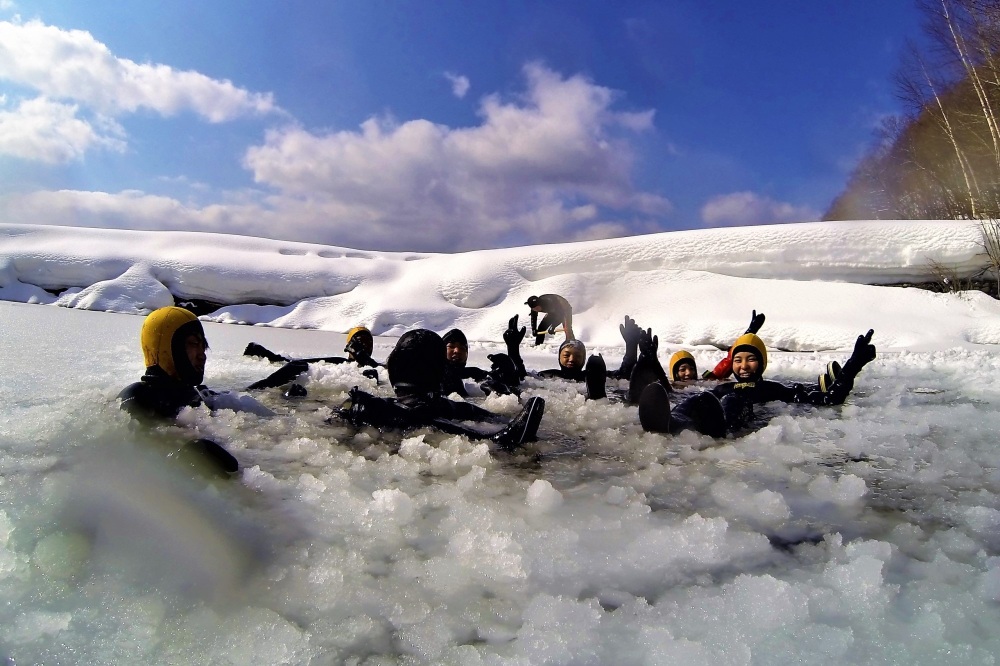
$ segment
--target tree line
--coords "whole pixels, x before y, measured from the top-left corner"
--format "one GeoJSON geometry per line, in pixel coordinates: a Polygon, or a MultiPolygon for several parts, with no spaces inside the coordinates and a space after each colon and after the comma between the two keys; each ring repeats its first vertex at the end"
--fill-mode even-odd
{"type": "Polygon", "coordinates": [[[833,201],[824,220],[872,219],[966,219],[995,220],[1000,218],[1000,0],[917,0],[925,21],[926,46],[919,48],[911,44],[896,77],[900,98],[906,102],[907,112],[883,121],[875,140],[849,178],[845,191],[833,201]]]}

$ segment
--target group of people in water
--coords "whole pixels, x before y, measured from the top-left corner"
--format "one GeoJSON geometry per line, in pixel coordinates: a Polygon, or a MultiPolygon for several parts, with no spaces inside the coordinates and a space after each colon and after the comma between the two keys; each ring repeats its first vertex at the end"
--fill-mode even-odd
{"type": "MultiPolygon", "coordinates": [[[[355,363],[364,375],[377,379],[379,366],[385,368],[395,396],[389,399],[353,387],[346,402],[335,410],[335,417],[353,424],[396,429],[427,427],[488,442],[492,450],[514,450],[535,438],[546,404],[538,395],[525,400],[519,413],[509,420],[468,401],[449,399],[450,394],[469,397],[466,380],[474,381],[484,393],[521,395],[521,382],[530,375],[585,383],[587,399],[611,399],[637,405],[639,422],[646,432],[675,434],[688,429],[716,438],[740,434],[755,427],[753,406],[772,401],[818,405],[840,405],[851,391],[858,372],[876,356],[871,330],[858,337],[852,354],[843,365],[831,361],[820,373],[815,384],[788,384],[762,379],[767,365],[767,350],[758,333],[766,318],[754,310],[748,330],[734,342],[725,358],[699,378],[694,355],[682,350],[671,355],[665,372],[658,358],[658,337],[627,316],[620,328],[626,349],[619,369],[608,372],[602,355],[587,356],[586,346],[573,335],[571,305],[561,295],[547,294],[529,297],[531,331],[537,346],[561,324],[565,337],[558,350],[558,368],[528,373],[519,350],[528,328],[518,325],[519,314],[512,317],[503,335],[507,353],[489,354],[490,370],[468,366],[469,343],[458,328],[441,335],[425,328],[403,333],[384,363],[373,360],[374,340],[370,330],[359,326],[348,331],[344,356],[290,359],[251,342],[244,353],[282,364],[278,370],[245,388],[249,391],[279,387],[289,399],[306,395],[306,390],[298,380],[312,363],[355,363]],[[706,390],[689,394],[672,406],[673,385],[685,385],[706,381],[706,390]],[[607,391],[607,379],[628,380],[628,389],[607,391]]],[[[165,307],[151,313],[145,318],[140,335],[146,370],[140,381],[125,388],[119,396],[121,407],[137,419],[173,419],[186,407],[233,408],[269,414],[270,410],[247,394],[212,391],[203,385],[208,343],[201,323],[193,313],[181,307],[165,307]]],[[[190,444],[223,472],[237,472],[238,463],[220,444],[202,438],[190,444]]]]}

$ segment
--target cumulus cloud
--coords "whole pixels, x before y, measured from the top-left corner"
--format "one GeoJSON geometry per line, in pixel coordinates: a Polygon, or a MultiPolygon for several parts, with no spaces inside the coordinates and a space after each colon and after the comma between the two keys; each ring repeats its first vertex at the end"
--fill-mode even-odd
{"type": "MultiPolygon", "coordinates": [[[[260,188],[224,194],[220,203],[204,205],[143,192],[104,193],[69,190],[7,196],[0,201],[0,218],[10,221],[146,229],[193,229],[316,242],[368,249],[443,251],[607,237],[648,229],[672,207],[664,197],[638,190],[631,181],[634,135],[652,128],[652,112],[616,112],[616,93],[581,76],[564,77],[536,63],[524,67],[525,91],[512,99],[490,94],[481,100],[477,125],[455,128],[422,119],[401,122],[371,117],[356,130],[315,133],[295,125],[269,130],[261,144],[248,148],[243,162],[260,188]]],[[[115,138],[113,134],[99,134],[90,141],[115,138]]],[[[77,153],[86,148],[86,142],[77,139],[77,153]]],[[[205,192],[191,193],[204,202],[205,192]]]]}
{"type": "Polygon", "coordinates": [[[278,111],[270,94],[251,93],[226,80],[216,80],[194,71],[178,71],[163,64],[142,64],[114,56],[107,47],[85,31],[62,29],[34,20],[25,23],[0,21],[0,78],[37,91],[48,98],[72,101],[109,116],[145,109],[167,116],[189,110],[212,122],[222,122],[243,115],[278,111]]]}
{"type": "Polygon", "coordinates": [[[452,91],[455,96],[461,99],[466,95],[470,87],[470,81],[466,76],[458,75],[446,72],[445,77],[452,83],[452,91]]]}
{"type": "Polygon", "coordinates": [[[821,213],[807,206],[796,206],[788,203],[780,202],[752,192],[745,191],[718,196],[711,199],[701,208],[701,218],[705,226],[715,227],[722,226],[746,226],[751,225],[811,221],[819,219],[821,213]]]}
{"type": "Polygon", "coordinates": [[[120,152],[125,149],[122,129],[114,122],[108,119],[92,124],[77,117],[78,106],[54,102],[44,98],[23,101],[12,111],[0,110],[0,153],[50,164],[61,163],[81,158],[90,147],[99,146],[120,152]]]}
{"type": "Polygon", "coordinates": [[[318,230],[327,236],[370,247],[375,237],[400,249],[461,249],[485,247],[520,234],[529,242],[563,240],[602,220],[578,219],[580,205],[659,216],[669,211],[670,203],[657,195],[636,191],[630,180],[634,152],[621,132],[632,133],[652,127],[652,112],[621,113],[611,110],[616,94],[580,76],[565,78],[539,64],[525,66],[526,92],[514,101],[490,94],[480,102],[480,125],[456,129],[421,119],[398,123],[371,117],[358,130],[315,134],[297,126],[269,132],[263,144],[249,149],[244,160],[257,182],[278,190],[271,202],[286,209],[303,207],[327,213],[318,230]]]}

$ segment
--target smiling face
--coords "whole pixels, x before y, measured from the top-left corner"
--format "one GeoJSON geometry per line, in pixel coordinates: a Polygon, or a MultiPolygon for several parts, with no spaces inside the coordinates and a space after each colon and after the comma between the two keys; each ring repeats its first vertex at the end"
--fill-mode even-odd
{"type": "Polygon", "coordinates": [[[675,379],[679,381],[686,381],[695,380],[697,377],[695,367],[689,363],[683,362],[678,364],[675,370],[675,379]]]}
{"type": "Polygon", "coordinates": [[[586,351],[579,345],[566,345],[560,351],[558,356],[560,366],[569,370],[578,370],[584,366],[586,351]]]}
{"type": "Polygon", "coordinates": [[[741,351],[734,354],[732,360],[732,370],[737,379],[744,380],[748,380],[757,376],[760,366],[760,361],[756,354],[748,351],[741,351]]]}

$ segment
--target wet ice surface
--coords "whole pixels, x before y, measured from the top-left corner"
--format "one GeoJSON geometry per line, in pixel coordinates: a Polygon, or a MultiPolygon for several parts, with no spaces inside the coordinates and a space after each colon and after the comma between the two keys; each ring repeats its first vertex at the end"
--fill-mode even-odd
{"type": "MultiPolygon", "coordinates": [[[[181,417],[186,427],[225,443],[245,467],[239,480],[223,482],[185,480],[163,461],[177,431],[137,435],[112,398],[140,374],[139,317],[0,303],[2,402],[0,441],[0,617],[0,656],[17,663],[569,664],[992,663],[1000,650],[1000,478],[996,434],[1000,429],[1000,363],[994,349],[882,354],[863,372],[847,405],[837,408],[769,406],[770,425],[742,439],[718,442],[689,433],[674,438],[641,433],[634,408],[604,401],[585,403],[580,385],[530,379],[526,393],[547,400],[540,442],[518,455],[493,459],[480,444],[423,430],[403,436],[323,422],[353,385],[388,394],[351,366],[314,366],[306,382],[310,397],[291,403],[274,390],[261,396],[276,418],[194,409],[181,417]]],[[[240,387],[272,371],[273,365],[240,355],[250,339],[291,355],[340,354],[343,334],[209,325],[209,386],[240,387]]],[[[768,376],[805,382],[841,354],[772,354],[768,376]]],[[[514,399],[493,397],[483,404],[507,415],[518,410],[514,399]]],[[[551,367],[548,353],[525,354],[529,368],[551,367]]],[[[715,364],[718,350],[694,350],[700,368],[715,364]]],[[[493,346],[473,344],[472,361],[484,366],[493,346]]],[[[378,339],[375,357],[385,358],[393,340],[378,339]]],[[[614,368],[622,350],[607,348],[604,354],[614,368]]]]}

